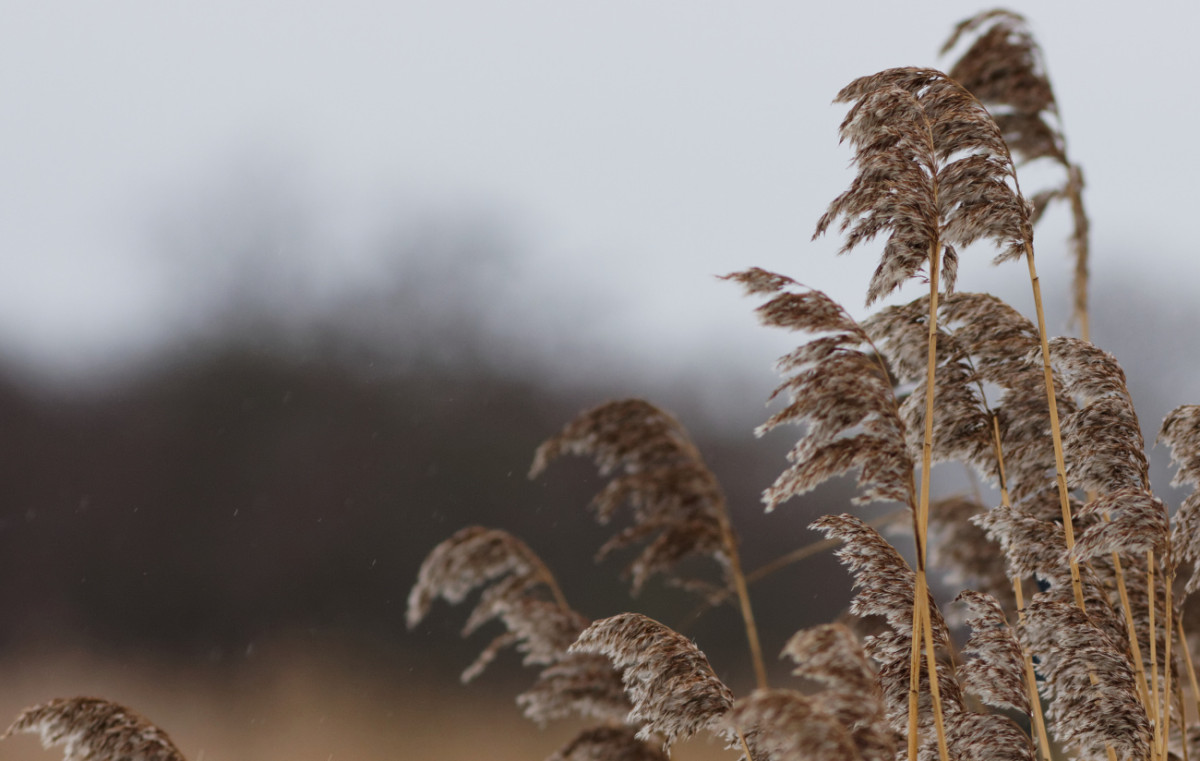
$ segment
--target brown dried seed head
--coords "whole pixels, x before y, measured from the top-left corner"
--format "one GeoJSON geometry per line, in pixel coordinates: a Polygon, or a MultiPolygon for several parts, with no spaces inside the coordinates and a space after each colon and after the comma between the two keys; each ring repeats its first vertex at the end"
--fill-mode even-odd
{"type": "Polygon", "coordinates": [[[669,761],[669,756],[663,751],[644,742],[636,737],[633,729],[617,727],[598,727],[583,731],[562,748],[546,759],[546,761],[669,761]]]}
{"type": "Polygon", "coordinates": [[[38,733],[44,747],[63,746],[64,761],[96,761],[100,759],[120,759],[130,761],[186,761],[166,733],[129,708],[99,698],[78,697],[66,699],[56,699],[44,704],[26,709],[6,731],[4,737],[19,733],[38,733]]]}
{"type": "Polygon", "coordinates": [[[631,506],[635,525],[611,538],[598,553],[601,558],[613,551],[644,540],[650,541],[627,569],[636,595],[651,576],[660,573],[675,576],[680,561],[688,557],[711,557],[728,577],[730,560],[729,535],[723,526],[726,504],[721,487],[681,424],[669,413],[642,399],[629,399],[605,403],[580,415],[537,449],[530,476],[538,476],[552,461],[565,454],[592,456],[602,475],[612,475],[612,479],[592,501],[598,522],[606,523],[624,503],[631,506]]]}
{"type": "Polygon", "coordinates": [[[975,694],[986,704],[1001,708],[1011,708],[1028,715],[1031,709],[1023,678],[1023,653],[1015,634],[1009,626],[999,603],[992,596],[966,590],[955,600],[964,604],[970,609],[967,621],[973,632],[962,653],[969,657],[957,672],[964,689],[975,694]]]}
{"type": "Polygon", "coordinates": [[[900,68],[857,79],[840,92],[836,100],[852,104],[840,128],[842,139],[852,145],[859,173],[847,191],[836,197],[818,223],[815,235],[822,235],[838,218],[844,235],[843,254],[883,233],[889,236],[866,298],[869,304],[893,291],[928,265],[935,246],[944,263],[942,275],[946,293],[952,292],[957,261],[956,251],[980,239],[988,239],[1001,249],[999,260],[1022,256],[1031,237],[1030,206],[1015,192],[1015,175],[1008,149],[995,122],[975,97],[943,73],[929,69],[900,68]]]}
{"type": "Polygon", "coordinates": [[[779,689],[759,689],[736,703],[723,722],[731,729],[740,728],[745,734],[755,761],[856,761],[862,757],[848,728],[824,710],[818,700],[791,690],[779,689]]]}
{"type": "Polygon", "coordinates": [[[905,447],[905,430],[897,411],[890,380],[865,333],[843,308],[819,290],[787,290],[804,287],[787,278],[756,269],[728,277],[750,284],[751,292],[775,295],[757,310],[765,323],[797,331],[825,333],[780,359],[778,366],[785,379],[772,396],[786,393],[790,404],[772,416],[756,432],[761,435],[783,424],[803,425],[807,432],[787,457],[792,464],[763,495],[768,510],[844,472],[859,469],[860,501],[887,500],[911,504],[913,491],[913,461],[905,447]]]}
{"type": "Polygon", "coordinates": [[[630,724],[645,722],[636,737],[645,740],[652,732],[664,736],[664,748],[711,725],[733,705],[733,694],[715,675],[706,657],[690,640],[658,622],[636,613],[625,613],[595,622],[583,632],[571,647],[572,653],[591,653],[607,656],[616,668],[622,671],[625,688],[633,707],[627,719],[630,724]]]}

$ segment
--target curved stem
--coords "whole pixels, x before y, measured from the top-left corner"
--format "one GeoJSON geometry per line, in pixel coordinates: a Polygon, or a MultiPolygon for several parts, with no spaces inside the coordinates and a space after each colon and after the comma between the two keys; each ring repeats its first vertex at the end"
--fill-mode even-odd
{"type": "Polygon", "coordinates": [[[729,559],[729,575],[737,595],[758,688],[763,689],[768,687],[766,672],[759,636],[750,600],[745,575],[742,569],[737,540],[732,527],[727,503],[722,499],[717,512],[723,540],[729,559]]]}

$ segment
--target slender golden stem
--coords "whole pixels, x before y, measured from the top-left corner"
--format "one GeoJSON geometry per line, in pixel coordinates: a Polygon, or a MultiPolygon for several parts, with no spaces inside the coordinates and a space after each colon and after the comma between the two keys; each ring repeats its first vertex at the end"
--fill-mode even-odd
{"type": "MultiPolygon", "coordinates": [[[[922,619],[924,607],[918,604],[916,595],[920,593],[915,591],[914,596],[912,649],[911,653],[908,728],[908,755],[909,761],[917,761],[919,748],[919,685],[921,640],[920,635],[923,630],[923,623],[922,619]]],[[[914,590],[923,585],[924,570],[917,570],[917,582],[914,586],[914,590]]]]}
{"type": "Polygon", "coordinates": [[[940,692],[940,686],[935,665],[936,653],[932,630],[932,620],[928,595],[922,597],[922,605],[925,619],[924,632],[926,655],[928,663],[928,675],[930,682],[930,689],[938,743],[939,755],[942,761],[948,761],[949,757],[940,692]]]}
{"type": "Polygon", "coordinates": [[[1075,544],[1068,486],[1066,478],[1061,432],[1049,353],[1048,339],[1039,279],[1036,270],[1032,245],[1026,242],[1026,257],[1032,286],[1039,331],[1044,371],[1044,376],[1050,419],[1056,469],[1056,479],[1060,500],[1073,591],[1076,603],[1080,610],[1086,613],[1086,609],[1078,563],[1070,553],[1075,544]]]}
{"type": "Polygon", "coordinates": [[[1171,721],[1171,678],[1173,669],[1172,656],[1172,642],[1174,638],[1173,619],[1173,571],[1170,566],[1170,549],[1168,544],[1167,561],[1164,565],[1165,589],[1164,601],[1166,613],[1166,619],[1164,623],[1165,643],[1163,674],[1163,723],[1164,729],[1160,754],[1161,758],[1167,758],[1170,721],[1171,721]]]}
{"type": "Polygon", "coordinates": [[[735,731],[748,761],[754,761],[754,760],[745,737],[740,728],[735,727],[735,731]]]}
{"type": "Polygon", "coordinates": [[[1188,748],[1185,703],[1181,682],[1177,682],[1175,687],[1176,693],[1176,698],[1179,704],[1180,712],[1176,719],[1182,741],[1180,744],[1182,753],[1182,761],[1189,761],[1189,755],[1188,748]]]}
{"type": "MultiPolygon", "coordinates": [[[[931,617],[928,607],[928,590],[926,573],[927,535],[932,459],[933,424],[937,349],[937,324],[940,259],[940,241],[934,240],[930,245],[929,266],[930,301],[928,324],[928,348],[925,405],[925,418],[919,499],[914,518],[917,569],[914,587],[913,635],[910,681],[909,724],[909,761],[916,761],[919,696],[920,653],[923,627],[928,628],[928,645],[927,670],[932,692],[937,689],[937,664],[932,642],[931,617]]],[[[934,709],[940,756],[945,761],[949,758],[945,743],[944,723],[939,699],[934,699],[934,709]]]]}
{"type": "MultiPolygon", "coordinates": [[[[1039,694],[1036,685],[1036,678],[1031,655],[1022,647],[1022,651],[1027,691],[1029,695],[1031,710],[1031,719],[1035,729],[1039,748],[1044,761],[1052,761],[1051,748],[1041,707],[1039,694]]],[[[1018,621],[1024,623],[1024,601],[1022,583],[1019,578],[1014,577],[1012,581],[1017,604],[1018,621]]]]}
{"type": "Polygon", "coordinates": [[[1150,694],[1142,656],[1130,605],[1127,588],[1118,553],[1114,551],[1112,557],[1120,602],[1123,612],[1136,675],[1138,692],[1142,703],[1149,713],[1151,712],[1150,694]]]}
{"type": "Polygon", "coordinates": [[[1176,622],[1180,643],[1180,647],[1184,654],[1189,680],[1193,695],[1193,702],[1198,705],[1198,710],[1200,710],[1200,682],[1198,682],[1195,667],[1190,652],[1190,647],[1186,638],[1181,616],[1176,622]]]}
{"type": "Polygon", "coordinates": [[[730,561],[730,573],[737,594],[756,679],[757,686],[762,690],[768,687],[766,671],[758,632],[750,600],[745,576],[742,570],[737,543],[728,514],[728,508],[723,504],[719,514],[723,538],[730,561]]]}
{"type": "Polygon", "coordinates": [[[1156,614],[1156,594],[1154,580],[1154,553],[1152,549],[1147,551],[1147,581],[1149,605],[1148,610],[1148,620],[1152,700],[1150,708],[1150,717],[1154,723],[1154,748],[1157,754],[1162,745],[1162,738],[1161,734],[1163,729],[1159,711],[1159,687],[1157,653],[1156,614]]]}

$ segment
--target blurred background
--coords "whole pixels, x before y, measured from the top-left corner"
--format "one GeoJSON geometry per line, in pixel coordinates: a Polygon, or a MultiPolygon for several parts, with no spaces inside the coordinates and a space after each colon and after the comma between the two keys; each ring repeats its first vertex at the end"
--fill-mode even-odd
{"type": "MultiPolygon", "coordinates": [[[[794,340],[755,326],[751,302],[713,276],[758,265],[830,292],[858,314],[876,250],[837,259],[837,240],[808,241],[817,217],[852,176],[831,97],[852,78],[896,65],[948,65],[935,54],[955,22],[981,8],[956,2],[834,4],[615,2],[212,2],[202,4],[7,2],[0,31],[0,477],[0,713],[61,695],[97,694],[132,705],[168,729],[189,759],[545,758],[575,727],[534,728],[511,701],[533,678],[510,652],[468,688],[456,678],[489,638],[458,639],[466,612],[441,605],[413,633],[404,629],[404,603],[425,553],[459,528],[476,522],[517,532],[559,573],[568,600],[594,619],[633,608],[673,625],[686,621],[693,601],[657,583],[630,602],[615,559],[595,568],[590,557],[607,535],[584,510],[600,483],[587,463],[561,463],[535,483],[525,478],[534,448],[579,411],[610,398],[641,395],[677,413],[729,493],[750,569],[818,538],[803,527],[817,514],[847,510],[848,487],[836,484],[766,517],[757,497],[783,467],[788,435],[753,438],[774,380],[771,364],[794,340]]],[[[1138,7],[1020,2],[1045,50],[1073,159],[1084,166],[1093,232],[1093,339],[1121,359],[1149,440],[1169,408],[1199,399],[1195,293],[1200,267],[1190,226],[1200,144],[1190,139],[1199,5],[1149,2],[1138,7]]],[[[827,554],[788,567],[752,589],[771,654],[798,628],[839,615],[849,581],[827,554]]],[[[686,628],[735,690],[752,684],[736,611],[712,611],[686,628]]],[[[1060,208],[1039,229],[1039,264],[1054,331],[1068,333],[1067,215],[1060,208]]],[[[1030,314],[1025,268],[994,268],[987,250],[964,254],[959,289],[995,291],[1030,314]]],[[[58,757],[24,738],[0,743],[0,759],[58,757]]],[[[1174,500],[1164,450],[1150,452],[1160,494],[1174,500]]],[[[941,491],[965,488],[958,474],[946,474],[941,491]]],[[[716,752],[702,745],[677,751],[687,759],[716,752]]]]}

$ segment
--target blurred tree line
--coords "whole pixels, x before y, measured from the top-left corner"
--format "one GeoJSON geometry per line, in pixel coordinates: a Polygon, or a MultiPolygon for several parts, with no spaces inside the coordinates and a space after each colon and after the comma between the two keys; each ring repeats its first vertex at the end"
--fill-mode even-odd
{"type": "MultiPolygon", "coordinates": [[[[0,608],[0,646],[12,649],[34,644],[154,653],[166,657],[234,664],[280,637],[366,642],[398,668],[430,668],[450,681],[487,639],[457,643],[465,612],[441,608],[414,634],[403,628],[405,602],[420,562],[437,543],[472,522],[504,528],[522,536],[560,575],[566,594],[581,612],[597,618],[633,607],[671,621],[685,618],[696,600],[654,584],[641,601],[629,602],[616,557],[597,570],[590,559],[609,532],[595,526],[585,506],[601,483],[589,462],[564,462],[536,483],[526,477],[535,447],[581,410],[627,390],[572,386],[551,380],[511,331],[498,333],[494,311],[517,248],[488,222],[454,218],[398,227],[384,246],[383,273],[335,297],[322,294],[320,281],[291,278],[288,258],[319,255],[305,230],[311,218],[285,194],[220,188],[197,212],[168,217],[155,230],[184,298],[206,304],[203,314],[123,381],[93,388],[33,384],[15,367],[0,381],[0,608]]],[[[757,495],[782,467],[786,441],[755,442],[751,430],[762,410],[761,395],[739,401],[749,416],[737,431],[712,424],[685,388],[652,400],[678,413],[721,478],[735,508],[751,567],[816,538],[803,529],[813,510],[763,518],[757,495]]],[[[775,595],[760,614],[766,627],[779,624],[778,643],[805,620],[835,616],[835,601],[794,601],[783,573],[760,587],[775,595]]],[[[715,648],[743,649],[731,609],[704,617],[692,630],[715,648]]],[[[811,565],[832,574],[836,585],[849,585],[827,557],[811,565]]]]}

